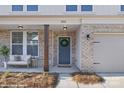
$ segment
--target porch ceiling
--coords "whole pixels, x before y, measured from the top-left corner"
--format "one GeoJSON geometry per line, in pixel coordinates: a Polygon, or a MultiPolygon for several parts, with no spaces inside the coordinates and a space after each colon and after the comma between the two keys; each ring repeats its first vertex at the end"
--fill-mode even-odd
{"type": "MultiPolygon", "coordinates": [[[[42,25],[24,25],[20,24],[22,25],[24,30],[36,30],[34,29],[43,30],[44,28],[44,26],[42,25]]],[[[20,25],[0,25],[0,29],[3,30],[18,30],[18,26],[20,25]]],[[[63,28],[65,25],[54,25],[50,25],[50,28],[48,28],[52,31],[63,31],[63,28]]],[[[66,24],[67,28],[67,31],[74,31],[78,30],[78,29],[80,25],[67,25],[66,24]]]]}

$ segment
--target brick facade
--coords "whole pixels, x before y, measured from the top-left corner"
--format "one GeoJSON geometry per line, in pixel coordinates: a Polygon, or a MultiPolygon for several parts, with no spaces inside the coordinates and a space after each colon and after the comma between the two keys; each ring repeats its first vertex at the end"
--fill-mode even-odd
{"type": "Polygon", "coordinates": [[[6,46],[10,47],[10,33],[8,31],[2,30],[0,32],[0,46],[6,45],[6,46]]]}
{"type": "Polygon", "coordinates": [[[57,59],[58,53],[58,37],[61,36],[68,36],[72,39],[71,40],[72,45],[71,43],[72,46],[72,52],[71,50],[72,54],[72,64],[75,64],[76,60],[76,45],[75,47],[76,43],[76,31],[67,31],[69,32],[63,31],[59,31],[57,32],[53,32],[53,40],[54,38],[53,42],[54,40],[53,44],[54,42],[53,47],[54,47],[53,52],[53,65],[57,65],[57,63],[58,57],[57,59]]]}
{"type": "MultiPolygon", "coordinates": [[[[93,54],[94,53],[93,50],[94,32],[124,32],[124,25],[120,25],[104,24],[99,24],[91,25],[93,24],[88,24],[86,25],[81,25],[78,31],[49,31],[49,62],[50,66],[55,66],[57,65],[58,47],[58,37],[61,36],[70,36],[72,40],[72,63],[76,65],[80,68],[81,71],[94,71],[93,65],[94,61],[93,54]],[[91,39],[87,40],[87,37],[85,37],[89,34],[91,39]],[[79,33],[78,34],[78,35],[75,34],[79,33]],[[79,45],[79,46],[76,45],[80,44],[79,45]],[[79,63],[79,67],[78,65],[79,63]]],[[[44,32],[40,30],[39,31],[39,61],[39,65],[41,68],[44,58],[44,32]]],[[[0,33],[0,46],[5,45],[9,47],[10,47],[10,31],[1,30],[0,33]]]]}
{"type": "MultiPolygon", "coordinates": [[[[0,31],[0,47],[4,45],[8,47],[9,49],[10,45],[10,33],[7,32],[9,31],[1,30],[0,31]]],[[[4,60],[2,56],[0,56],[0,60],[4,60]]]]}
{"type": "Polygon", "coordinates": [[[88,25],[83,25],[80,27],[80,31],[79,29],[81,36],[80,34],[81,42],[80,40],[81,44],[80,47],[81,51],[80,55],[81,54],[80,60],[81,68],[80,66],[81,71],[88,71],[92,72],[94,71],[94,67],[93,63],[94,63],[93,51],[93,47],[94,35],[93,33],[98,32],[96,33],[100,32],[98,33],[103,32],[111,32],[111,33],[113,32],[120,33],[118,32],[122,33],[120,32],[124,33],[124,25],[110,24],[99,24],[101,25],[97,24],[94,25],[90,24],[86,24],[88,25]],[[88,40],[86,39],[86,35],[88,34],[90,35],[90,39],[88,40]]]}
{"type": "MultiPolygon", "coordinates": [[[[58,36],[70,36],[72,40],[72,63],[74,64],[76,61],[76,57],[75,55],[76,51],[75,47],[76,49],[75,45],[76,41],[76,37],[75,33],[77,32],[74,31],[70,32],[66,32],[62,31],[64,32],[57,31],[59,32],[52,31],[54,32],[50,31],[49,32],[49,65],[51,66],[53,66],[57,65],[57,54],[58,50],[57,52],[58,48],[57,49],[58,43],[57,44],[58,39],[58,36]]],[[[43,66],[44,56],[44,32],[40,30],[36,30],[39,32],[39,58],[38,65],[39,67],[43,66]]],[[[5,45],[9,47],[10,49],[10,31],[8,31],[2,30],[4,31],[0,31],[0,46],[5,45]]]]}

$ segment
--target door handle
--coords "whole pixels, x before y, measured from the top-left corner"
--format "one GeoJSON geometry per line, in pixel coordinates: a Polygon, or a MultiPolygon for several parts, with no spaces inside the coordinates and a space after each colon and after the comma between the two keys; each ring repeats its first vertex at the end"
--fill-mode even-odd
{"type": "Polygon", "coordinates": [[[92,42],[95,43],[101,43],[97,41],[94,41],[96,42],[92,42]]]}
{"type": "Polygon", "coordinates": [[[101,64],[99,63],[92,63],[95,64],[101,64]]]}

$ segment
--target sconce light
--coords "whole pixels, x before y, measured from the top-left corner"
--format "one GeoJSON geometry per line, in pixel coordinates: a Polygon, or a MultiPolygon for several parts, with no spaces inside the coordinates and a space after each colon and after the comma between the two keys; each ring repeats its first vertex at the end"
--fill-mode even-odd
{"type": "Polygon", "coordinates": [[[18,25],[18,27],[17,28],[21,30],[22,28],[23,30],[23,26],[22,25],[18,25]]]}
{"type": "Polygon", "coordinates": [[[90,34],[87,34],[86,36],[88,41],[90,38],[90,34]]]}
{"type": "Polygon", "coordinates": [[[63,30],[66,31],[67,30],[67,26],[63,26],[63,30]]]}

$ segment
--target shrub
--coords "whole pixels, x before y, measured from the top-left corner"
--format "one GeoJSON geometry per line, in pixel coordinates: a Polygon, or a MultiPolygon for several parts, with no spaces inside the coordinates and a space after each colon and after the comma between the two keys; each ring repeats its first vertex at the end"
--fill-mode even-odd
{"type": "Polygon", "coordinates": [[[104,82],[104,79],[100,76],[95,73],[89,73],[77,72],[78,73],[73,73],[72,76],[74,81],[78,83],[91,84],[100,83],[104,82]]]}

